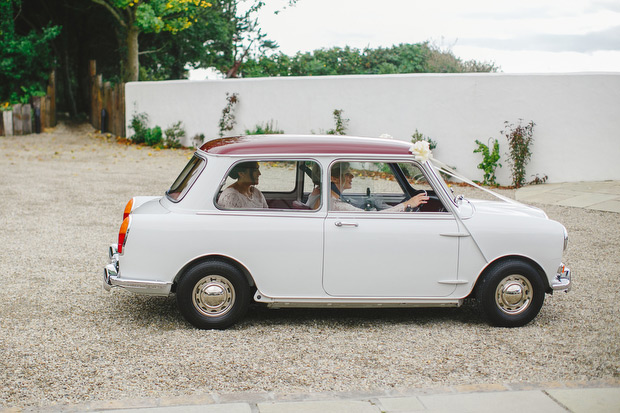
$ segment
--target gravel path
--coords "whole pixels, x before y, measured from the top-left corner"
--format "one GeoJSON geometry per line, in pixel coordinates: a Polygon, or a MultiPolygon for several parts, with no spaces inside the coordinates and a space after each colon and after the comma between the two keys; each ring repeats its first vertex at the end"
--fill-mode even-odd
{"type": "Polygon", "coordinates": [[[620,339],[618,271],[620,264],[620,214],[539,205],[568,228],[571,239],[565,260],[575,273],[574,291],[547,296],[542,312],[532,324],[518,329],[491,328],[481,321],[471,304],[457,309],[341,310],[252,310],[243,322],[226,331],[199,331],[187,324],[177,312],[173,298],[148,298],[117,290],[106,294],[101,287],[102,268],[107,262],[107,246],[115,241],[125,203],[131,196],[163,194],[191,155],[187,150],[165,151],[122,145],[95,135],[89,126],[69,127],[62,124],[50,133],[20,137],[0,137],[0,373],[0,407],[48,406],[56,404],[143,397],[166,397],[214,392],[263,391],[290,392],[325,391],[369,391],[376,389],[509,382],[532,382],[600,379],[620,376],[620,339]]]}

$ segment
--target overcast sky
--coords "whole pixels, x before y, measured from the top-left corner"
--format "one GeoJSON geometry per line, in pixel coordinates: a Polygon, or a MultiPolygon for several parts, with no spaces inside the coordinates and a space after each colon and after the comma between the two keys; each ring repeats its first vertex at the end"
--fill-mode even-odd
{"type": "Polygon", "coordinates": [[[620,72],[620,0],[389,0],[299,0],[295,6],[283,8],[287,4],[287,0],[267,0],[261,15],[260,25],[269,38],[277,42],[282,52],[291,55],[299,51],[311,51],[316,49],[349,46],[359,48],[389,47],[395,44],[429,41],[444,49],[451,49],[457,57],[495,63],[506,73],[606,71],[620,72]],[[273,10],[281,10],[276,16],[273,10]]]}

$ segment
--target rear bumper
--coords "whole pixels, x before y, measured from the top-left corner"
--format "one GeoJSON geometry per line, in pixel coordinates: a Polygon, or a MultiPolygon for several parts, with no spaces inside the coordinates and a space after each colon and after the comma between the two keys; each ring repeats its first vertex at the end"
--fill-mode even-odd
{"type": "Polygon", "coordinates": [[[563,264],[561,264],[555,277],[554,281],[551,286],[552,290],[557,291],[563,291],[568,292],[572,289],[571,273],[570,269],[563,264]]]}
{"type": "Polygon", "coordinates": [[[114,287],[119,287],[138,294],[157,295],[166,296],[170,294],[172,283],[163,281],[142,280],[121,278],[119,266],[119,256],[117,246],[118,245],[114,244],[109,247],[109,253],[110,263],[104,267],[103,282],[103,289],[108,292],[114,287]]]}

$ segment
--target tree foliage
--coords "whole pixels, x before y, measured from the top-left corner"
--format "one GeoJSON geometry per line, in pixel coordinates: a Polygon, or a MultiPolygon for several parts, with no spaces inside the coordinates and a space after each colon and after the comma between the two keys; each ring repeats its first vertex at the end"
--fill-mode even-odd
{"type": "Polygon", "coordinates": [[[120,44],[124,44],[125,48],[122,59],[123,80],[128,81],[137,81],[139,74],[139,33],[153,33],[168,32],[175,34],[187,29],[202,18],[204,11],[213,5],[205,0],[89,0],[104,9],[111,14],[117,26],[116,33],[120,44]]]}
{"type": "MultiPolygon", "coordinates": [[[[90,74],[88,61],[95,60],[97,73],[103,75],[104,81],[119,82],[127,80],[128,50],[126,30],[116,17],[131,20],[127,13],[136,11],[136,22],[141,28],[138,39],[139,80],[165,80],[187,78],[187,68],[214,67],[226,74],[233,68],[238,68],[245,59],[256,56],[274,46],[260,31],[256,13],[262,4],[261,0],[246,0],[242,11],[238,6],[244,0],[205,0],[212,7],[203,7],[195,1],[187,4],[187,9],[163,16],[155,6],[164,4],[163,0],[141,0],[135,3],[106,0],[117,9],[113,12],[92,0],[22,0],[21,11],[6,21],[15,22],[15,30],[19,33],[28,33],[31,29],[40,34],[49,24],[62,26],[62,32],[50,42],[50,54],[38,53],[57,63],[57,107],[60,112],[68,112],[73,118],[89,111],[90,74]],[[193,20],[183,18],[190,15],[190,11],[196,12],[193,20]]],[[[0,5],[12,4],[12,0],[0,0],[0,5]]],[[[174,0],[174,4],[181,5],[181,0],[174,0]]],[[[2,16],[8,16],[3,10],[2,16]]]]}
{"type": "Polygon", "coordinates": [[[494,72],[499,69],[492,63],[484,63],[473,61],[462,61],[449,51],[443,51],[427,42],[413,44],[401,44],[388,48],[362,49],[347,47],[343,48],[319,49],[312,52],[301,53],[291,56],[281,53],[250,60],[245,64],[241,72],[244,77],[285,76],[306,76],[329,75],[362,74],[430,73],[487,72],[494,72]]]}
{"type": "Polygon", "coordinates": [[[44,94],[51,70],[55,64],[51,49],[51,41],[59,35],[61,27],[48,25],[37,30],[32,30],[22,35],[16,31],[14,21],[21,11],[21,0],[0,0],[0,54],[0,101],[7,101],[11,103],[27,102],[30,96],[44,94]]]}
{"type": "Polygon", "coordinates": [[[211,2],[212,6],[204,14],[203,18],[185,30],[176,34],[167,33],[147,34],[143,36],[141,41],[145,48],[140,57],[140,65],[145,69],[140,72],[140,79],[179,79],[187,77],[187,68],[215,68],[227,77],[236,77],[239,69],[246,59],[262,55],[266,51],[277,47],[275,43],[267,39],[265,34],[261,31],[258,20],[258,12],[264,3],[254,0],[244,12],[239,9],[240,0],[217,0],[211,2]]]}

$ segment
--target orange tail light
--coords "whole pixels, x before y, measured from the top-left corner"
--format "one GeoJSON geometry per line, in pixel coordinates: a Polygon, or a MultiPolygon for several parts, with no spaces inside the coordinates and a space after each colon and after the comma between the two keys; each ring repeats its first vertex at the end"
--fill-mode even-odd
{"type": "Polygon", "coordinates": [[[124,210],[123,219],[124,220],[127,218],[132,211],[134,202],[134,198],[132,198],[126,205],[124,210]]]}
{"type": "Polygon", "coordinates": [[[124,220],[120,228],[118,238],[118,253],[122,255],[124,247],[127,240],[127,237],[129,230],[131,218],[129,216],[124,219],[124,220]]]}

